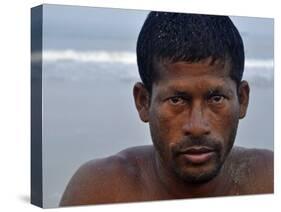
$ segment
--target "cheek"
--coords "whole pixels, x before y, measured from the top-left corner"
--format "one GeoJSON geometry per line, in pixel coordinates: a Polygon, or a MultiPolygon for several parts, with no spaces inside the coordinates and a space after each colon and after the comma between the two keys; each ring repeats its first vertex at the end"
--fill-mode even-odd
{"type": "Polygon", "coordinates": [[[151,108],[150,113],[150,123],[151,127],[155,134],[157,133],[158,136],[161,141],[165,141],[167,143],[171,143],[175,142],[179,139],[180,135],[179,129],[181,128],[179,126],[181,122],[180,117],[180,115],[175,114],[168,110],[166,110],[164,106],[159,106],[157,107],[151,108]]]}
{"type": "Polygon", "coordinates": [[[226,150],[227,149],[233,144],[235,137],[239,119],[239,109],[236,104],[233,104],[216,114],[212,114],[213,117],[210,119],[213,132],[218,137],[223,141],[223,147],[224,145],[226,150]]]}
{"type": "Polygon", "coordinates": [[[156,148],[160,153],[163,157],[169,157],[170,153],[170,146],[180,140],[180,135],[178,126],[179,122],[176,116],[164,110],[164,108],[158,107],[152,107],[149,112],[149,123],[152,140],[156,148]]]}

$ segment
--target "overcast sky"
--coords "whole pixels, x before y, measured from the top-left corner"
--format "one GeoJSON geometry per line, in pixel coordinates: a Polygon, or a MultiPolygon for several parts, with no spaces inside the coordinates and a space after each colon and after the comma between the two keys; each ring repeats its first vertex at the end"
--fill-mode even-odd
{"type": "MultiPolygon", "coordinates": [[[[85,50],[111,48],[121,50],[135,50],[135,44],[138,34],[148,12],[149,11],[102,8],[76,6],[44,5],[44,47],[47,49],[74,49],[85,50]],[[108,43],[106,48],[104,44],[105,40],[108,43]]],[[[231,18],[241,33],[245,42],[253,42],[252,36],[255,36],[255,42],[273,49],[273,27],[274,23],[273,19],[267,18],[240,17],[232,16],[231,18]]]]}

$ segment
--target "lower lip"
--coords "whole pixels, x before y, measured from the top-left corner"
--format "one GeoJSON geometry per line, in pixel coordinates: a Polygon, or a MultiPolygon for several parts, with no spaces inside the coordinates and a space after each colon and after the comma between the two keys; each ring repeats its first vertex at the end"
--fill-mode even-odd
{"type": "Polygon", "coordinates": [[[215,153],[213,152],[206,152],[208,153],[194,154],[186,154],[188,153],[182,154],[183,157],[191,163],[196,164],[200,164],[208,162],[212,157],[215,153]]]}

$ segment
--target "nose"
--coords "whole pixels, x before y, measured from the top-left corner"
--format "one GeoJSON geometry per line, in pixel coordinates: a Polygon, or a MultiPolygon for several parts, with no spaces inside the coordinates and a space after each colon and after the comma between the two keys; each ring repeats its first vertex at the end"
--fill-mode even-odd
{"type": "Polygon", "coordinates": [[[204,135],[208,135],[210,132],[210,128],[206,115],[203,110],[199,105],[195,106],[189,111],[189,113],[185,119],[183,126],[183,131],[186,136],[196,137],[200,137],[204,135]]]}

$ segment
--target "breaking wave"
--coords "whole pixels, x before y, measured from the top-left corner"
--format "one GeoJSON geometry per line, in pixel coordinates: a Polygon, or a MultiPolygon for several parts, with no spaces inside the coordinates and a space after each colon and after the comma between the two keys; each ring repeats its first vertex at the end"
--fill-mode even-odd
{"type": "MultiPolygon", "coordinates": [[[[44,73],[46,78],[67,79],[78,80],[83,78],[88,79],[96,79],[102,76],[107,77],[113,75],[121,79],[132,80],[137,80],[139,79],[136,62],[136,53],[129,51],[88,51],[66,50],[45,50],[42,54],[44,73]]],[[[249,81],[256,84],[272,84],[274,77],[274,63],[273,59],[268,59],[246,58],[245,67],[244,78],[249,81]]],[[[32,60],[40,60],[41,55],[37,53],[32,53],[32,60]]]]}

